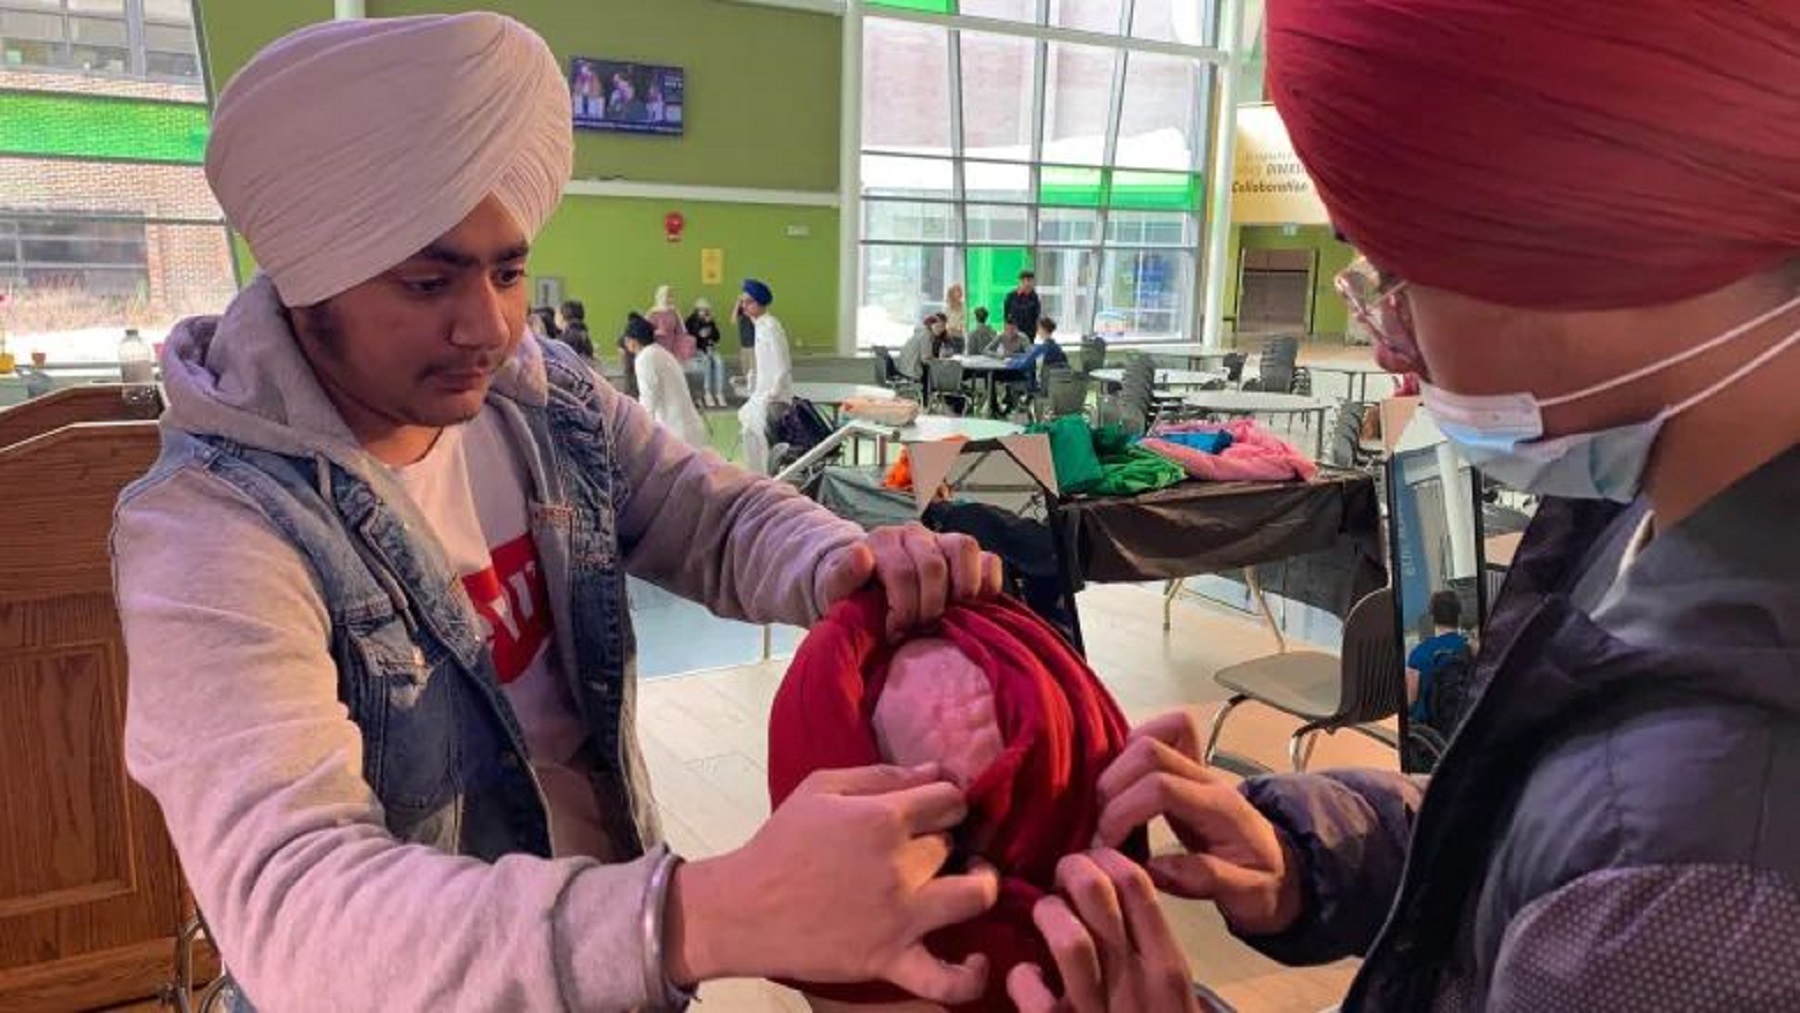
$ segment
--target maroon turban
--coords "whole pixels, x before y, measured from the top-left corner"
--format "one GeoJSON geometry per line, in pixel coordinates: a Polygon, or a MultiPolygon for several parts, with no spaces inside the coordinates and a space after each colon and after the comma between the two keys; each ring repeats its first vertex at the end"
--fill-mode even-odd
{"type": "MultiPolygon", "coordinates": [[[[1005,599],[951,606],[934,635],[948,641],[987,675],[1001,740],[999,756],[965,788],[971,816],[959,836],[999,870],[1002,888],[997,906],[976,920],[931,934],[925,942],[936,957],[957,962],[978,951],[991,960],[987,996],[959,1010],[1012,1011],[1004,989],[1005,976],[1017,963],[1034,962],[1054,978],[1053,960],[1030,918],[1033,907],[1054,885],[1056,867],[1063,856],[1089,849],[1100,819],[1097,778],[1125,746],[1129,729],[1123,714],[1093,672],[1053,629],[1022,605],[1005,599]]],[[[778,806],[812,772],[882,763],[872,720],[895,650],[884,637],[887,606],[879,593],[870,591],[843,601],[806,637],[777,695],[771,713],[769,771],[772,802],[778,806]]],[[[827,998],[860,1003],[892,1002],[909,997],[889,985],[808,986],[804,990],[827,998]]],[[[1126,849],[1142,860],[1148,853],[1141,832],[1126,849]]]]}
{"type": "Polygon", "coordinates": [[[1800,3],[1746,0],[1269,0],[1268,77],[1272,97],[1338,228],[1376,264],[1410,281],[1505,305],[1554,310],[1595,310],[1655,305],[1700,295],[1767,269],[1800,253],[1800,3]]]}

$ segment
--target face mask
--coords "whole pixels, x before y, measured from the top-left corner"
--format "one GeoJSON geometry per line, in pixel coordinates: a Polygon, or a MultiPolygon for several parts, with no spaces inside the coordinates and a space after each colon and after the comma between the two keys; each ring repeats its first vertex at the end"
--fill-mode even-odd
{"type": "Polygon", "coordinates": [[[1511,488],[1538,495],[1631,502],[1639,492],[1649,457],[1662,427],[1670,419],[1723,391],[1800,341],[1800,330],[1786,337],[1712,385],[1644,422],[1544,440],[1543,410],[1581,400],[1630,384],[1723,346],[1800,305],[1797,297],[1722,335],[1669,358],[1591,387],[1553,398],[1541,399],[1529,393],[1483,396],[1457,394],[1421,383],[1424,403],[1445,436],[1476,469],[1511,488]]]}

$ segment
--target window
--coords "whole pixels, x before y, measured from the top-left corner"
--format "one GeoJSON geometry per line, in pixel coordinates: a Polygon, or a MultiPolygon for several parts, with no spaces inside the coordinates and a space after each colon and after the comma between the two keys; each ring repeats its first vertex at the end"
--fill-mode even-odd
{"type": "Polygon", "coordinates": [[[29,68],[102,76],[198,83],[201,76],[192,4],[189,0],[0,0],[0,69],[29,68]]]}
{"type": "Polygon", "coordinates": [[[1081,165],[1103,165],[1106,161],[1106,135],[1115,84],[1115,73],[1121,55],[1118,51],[1086,46],[1052,44],[1047,47],[1047,78],[1044,111],[1044,160],[1081,165]]]}
{"type": "Polygon", "coordinates": [[[857,342],[862,345],[903,343],[924,314],[941,307],[946,285],[963,283],[971,306],[985,306],[996,315],[1022,269],[1034,268],[1045,310],[1071,339],[1099,330],[1136,337],[1180,339],[1191,335],[1203,227],[1206,160],[1218,54],[1206,48],[1216,28],[1217,0],[870,0],[863,19],[862,250],[857,342]],[[1051,28],[1089,33],[1084,42],[1052,37],[1051,28]],[[908,10],[903,20],[883,13],[883,8],[908,10]]]}
{"type": "Polygon", "coordinates": [[[144,223],[137,222],[0,211],[0,276],[16,289],[49,290],[82,290],[91,294],[110,297],[142,296],[148,282],[148,256],[144,223]]]}

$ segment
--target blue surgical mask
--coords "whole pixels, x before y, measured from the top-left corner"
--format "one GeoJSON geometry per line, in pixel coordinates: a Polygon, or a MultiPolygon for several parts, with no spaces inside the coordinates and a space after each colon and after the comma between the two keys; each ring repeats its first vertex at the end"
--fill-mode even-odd
{"type": "Polygon", "coordinates": [[[1721,347],[1800,305],[1798,297],[1718,337],[1617,378],[1572,393],[1541,399],[1529,393],[1502,395],[1462,395],[1422,383],[1423,402],[1445,436],[1475,468],[1506,486],[1537,495],[1630,502],[1638,495],[1651,452],[1664,425],[1670,419],[1725,390],[1800,341],[1800,330],[1781,340],[1712,385],[1644,422],[1544,439],[1543,409],[1572,403],[1625,386],[1721,347]]]}

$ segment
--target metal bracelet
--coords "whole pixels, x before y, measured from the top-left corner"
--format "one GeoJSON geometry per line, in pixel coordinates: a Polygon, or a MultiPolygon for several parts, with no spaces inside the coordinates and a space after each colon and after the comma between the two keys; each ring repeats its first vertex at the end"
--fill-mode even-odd
{"type": "Polygon", "coordinates": [[[685,1010],[695,997],[693,993],[677,987],[668,976],[664,948],[664,936],[668,895],[674,872],[684,859],[665,847],[657,858],[646,886],[641,922],[643,935],[642,944],[645,993],[651,1009],[675,1011],[685,1010]]]}

